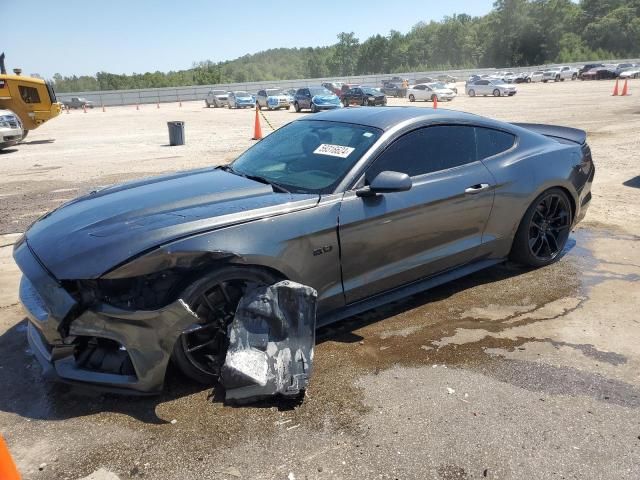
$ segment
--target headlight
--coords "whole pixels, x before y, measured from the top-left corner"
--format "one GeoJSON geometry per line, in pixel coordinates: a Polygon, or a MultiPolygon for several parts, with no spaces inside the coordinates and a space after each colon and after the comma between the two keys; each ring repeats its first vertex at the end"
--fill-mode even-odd
{"type": "Polygon", "coordinates": [[[369,97],[368,98],[369,101],[374,101],[375,99],[375,97],[371,96],[369,97]]]}

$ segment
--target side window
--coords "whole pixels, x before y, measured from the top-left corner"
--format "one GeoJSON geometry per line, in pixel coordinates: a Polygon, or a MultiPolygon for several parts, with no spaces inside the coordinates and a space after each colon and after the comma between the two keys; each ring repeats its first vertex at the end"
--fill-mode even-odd
{"type": "Polygon", "coordinates": [[[379,172],[388,170],[405,173],[411,177],[439,171],[467,164],[476,161],[476,143],[474,127],[454,125],[450,126],[435,126],[422,128],[405,134],[388,147],[374,162],[366,172],[366,180],[371,181],[379,172]]]}
{"type": "Polygon", "coordinates": [[[515,144],[515,136],[505,132],[486,128],[476,127],[476,138],[478,158],[481,160],[503,152],[510,149],[515,144]]]}
{"type": "Polygon", "coordinates": [[[36,103],[40,103],[40,97],[37,89],[36,88],[19,85],[19,90],[21,97],[24,102],[29,104],[36,103]]]}

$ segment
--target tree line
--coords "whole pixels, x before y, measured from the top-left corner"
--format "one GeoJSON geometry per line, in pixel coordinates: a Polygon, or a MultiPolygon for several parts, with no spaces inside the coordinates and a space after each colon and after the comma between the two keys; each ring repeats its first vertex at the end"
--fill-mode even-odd
{"type": "Polygon", "coordinates": [[[476,17],[462,14],[445,17],[442,21],[419,22],[406,33],[392,30],[386,35],[374,35],[361,42],[351,31],[337,34],[337,43],[329,47],[305,48],[276,48],[224,62],[200,61],[187,70],[126,75],[99,72],[94,76],[65,76],[54,74],[55,90],[62,92],[169,87],[305,78],[332,77],[385,73],[483,67],[497,68],[640,56],[640,0],[581,0],[577,3],[567,0],[497,0],[487,15],[476,17]]]}

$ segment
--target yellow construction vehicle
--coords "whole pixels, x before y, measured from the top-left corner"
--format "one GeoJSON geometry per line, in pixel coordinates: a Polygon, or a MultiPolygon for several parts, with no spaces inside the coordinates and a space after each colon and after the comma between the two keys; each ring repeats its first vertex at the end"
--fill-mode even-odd
{"type": "Polygon", "coordinates": [[[13,111],[21,120],[24,130],[23,138],[27,136],[28,131],[36,128],[48,120],[57,116],[61,111],[61,104],[57,100],[52,84],[40,78],[23,76],[20,69],[14,69],[14,75],[7,74],[4,62],[4,52],[0,56],[0,109],[7,109],[13,111]]]}

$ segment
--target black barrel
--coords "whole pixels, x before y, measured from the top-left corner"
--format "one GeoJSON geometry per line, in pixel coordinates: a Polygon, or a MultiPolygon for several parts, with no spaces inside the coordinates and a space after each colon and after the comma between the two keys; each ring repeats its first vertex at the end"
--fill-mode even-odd
{"type": "Polygon", "coordinates": [[[171,121],[167,122],[169,133],[169,142],[170,146],[185,145],[184,121],[171,121]]]}

